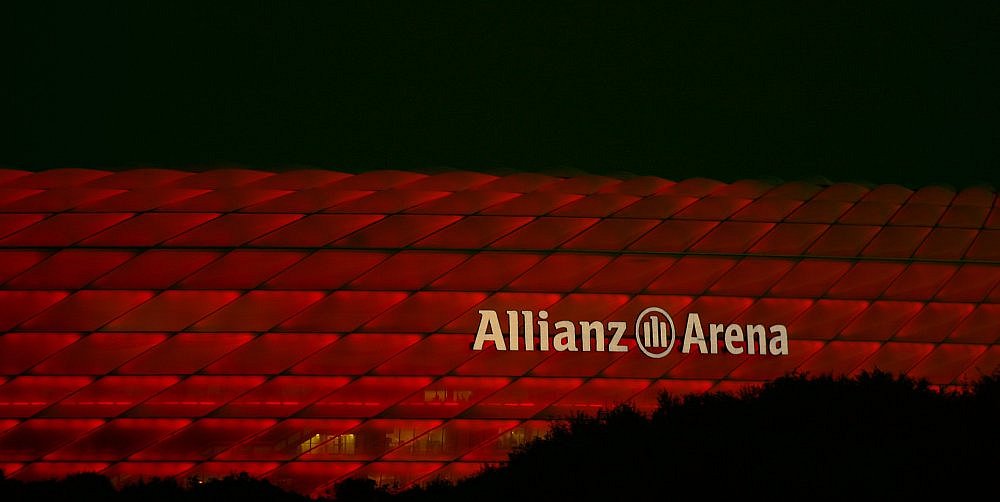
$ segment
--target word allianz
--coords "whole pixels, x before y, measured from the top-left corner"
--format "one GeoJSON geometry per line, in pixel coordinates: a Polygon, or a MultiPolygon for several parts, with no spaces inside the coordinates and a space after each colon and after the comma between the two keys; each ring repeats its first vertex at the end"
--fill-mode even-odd
{"type": "MultiPolygon", "coordinates": [[[[511,310],[505,311],[503,316],[494,310],[479,310],[480,320],[472,350],[481,351],[492,344],[497,351],[537,351],[628,352],[629,346],[621,341],[628,333],[628,323],[621,321],[575,321],[563,320],[550,322],[547,311],[511,310]]],[[[766,327],[762,324],[738,324],[708,323],[707,329],[698,313],[692,312],[687,315],[680,351],[684,353],[718,354],[721,349],[728,354],[773,355],[788,355],[788,334],[786,326],[779,324],[766,327]]],[[[672,349],[676,335],[672,320],[667,328],[670,342],[657,345],[654,338],[653,347],[661,347],[655,356],[645,349],[649,346],[649,322],[643,323],[644,311],[635,322],[635,337],[637,345],[650,357],[662,357],[672,349]]],[[[659,309],[646,309],[660,311],[668,318],[667,314],[659,309]]]]}

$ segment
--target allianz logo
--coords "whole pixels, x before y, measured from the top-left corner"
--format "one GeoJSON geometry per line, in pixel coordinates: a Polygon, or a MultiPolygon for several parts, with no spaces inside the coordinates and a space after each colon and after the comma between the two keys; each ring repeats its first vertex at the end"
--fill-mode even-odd
{"type": "Polygon", "coordinates": [[[651,358],[663,358],[677,348],[681,353],[770,355],[781,356],[788,355],[788,335],[786,326],[782,325],[705,323],[698,312],[688,313],[683,329],[682,339],[678,341],[678,329],[667,311],[658,307],[648,307],[639,314],[630,329],[626,321],[592,321],[550,320],[548,311],[508,310],[501,314],[494,310],[479,310],[480,320],[472,350],[481,351],[491,346],[498,351],[518,351],[627,352],[630,346],[622,342],[623,337],[634,334],[636,345],[642,353],[651,358]]]}

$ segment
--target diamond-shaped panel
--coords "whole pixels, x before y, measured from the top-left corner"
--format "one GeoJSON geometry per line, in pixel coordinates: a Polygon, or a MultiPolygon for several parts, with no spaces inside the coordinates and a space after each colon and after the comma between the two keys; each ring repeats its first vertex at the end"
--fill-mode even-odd
{"type": "Polygon", "coordinates": [[[266,171],[223,169],[198,173],[163,169],[120,171],[61,169],[36,173],[0,171],[0,467],[15,479],[37,479],[84,471],[102,472],[119,485],[150,477],[203,478],[245,472],[315,495],[347,476],[367,476],[385,484],[465,477],[547,430],[553,419],[627,402],[652,411],[659,395],[738,389],[793,372],[846,375],[876,368],[926,379],[936,385],[962,385],[1000,368],[1000,219],[991,190],[833,184],[631,178],[451,172],[374,171],[356,174],[320,170],[266,171]],[[633,320],[652,305],[668,311],[678,333],[671,353],[659,359],[643,355],[633,320]],[[496,350],[495,337],[474,351],[475,332],[494,329],[479,312],[497,311],[498,333],[511,348],[511,318],[522,338],[530,323],[534,350],[496,350]],[[697,316],[706,353],[682,341],[697,316]],[[626,330],[588,323],[624,321],[626,330]],[[787,341],[767,329],[781,325],[787,341]]]}

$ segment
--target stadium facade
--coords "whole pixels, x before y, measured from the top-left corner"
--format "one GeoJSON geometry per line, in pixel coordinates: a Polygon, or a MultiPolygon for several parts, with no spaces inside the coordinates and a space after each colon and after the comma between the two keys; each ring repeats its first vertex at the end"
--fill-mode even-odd
{"type": "Polygon", "coordinates": [[[201,172],[149,169],[114,172],[62,168],[45,172],[0,171],[0,468],[15,479],[40,479],[84,471],[101,472],[121,483],[152,477],[204,478],[244,471],[305,493],[320,493],[347,476],[367,476],[388,484],[463,477],[546,431],[552,420],[628,401],[649,411],[663,390],[676,394],[739,389],[792,372],[843,375],[876,368],[955,387],[1000,367],[1000,210],[992,189],[927,187],[915,191],[896,185],[786,183],[551,175],[374,171],[355,175],[323,170],[272,172],[232,169],[201,172]]]}

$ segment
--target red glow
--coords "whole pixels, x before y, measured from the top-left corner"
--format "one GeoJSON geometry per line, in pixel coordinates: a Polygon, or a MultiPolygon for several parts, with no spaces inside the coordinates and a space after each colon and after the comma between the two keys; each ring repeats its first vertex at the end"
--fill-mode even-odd
{"type": "Polygon", "coordinates": [[[433,174],[380,170],[358,174],[311,170],[272,172],[228,168],[198,174],[157,168],[112,173],[81,168],[41,172],[0,171],[0,468],[16,479],[36,479],[82,471],[103,472],[118,485],[153,476],[206,478],[244,471],[305,493],[320,494],[345,476],[369,476],[388,483],[464,477],[548,429],[552,417],[591,412],[625,401],[652,411],[661,390],[677,395],[757,385],[788,372],[845,375],[876,368],[923,378],[944,388],[964,384],[1000,367],[1000,212],[990,189],[882,186],[689,179],[676,182],[648,176],[622,180],[603,176],[493,175],[462,170],[433,174]],[[481,310],[546,312],[549,321],[632,321],[650,305],[668,310],[681,338],[691,312],[707,324],[787,326],[789,352],[781,356],[683,353],[679,346],[659,360],[640,353],[631,324],[619,342],[626,352],[471,350],[481,310]]]}

